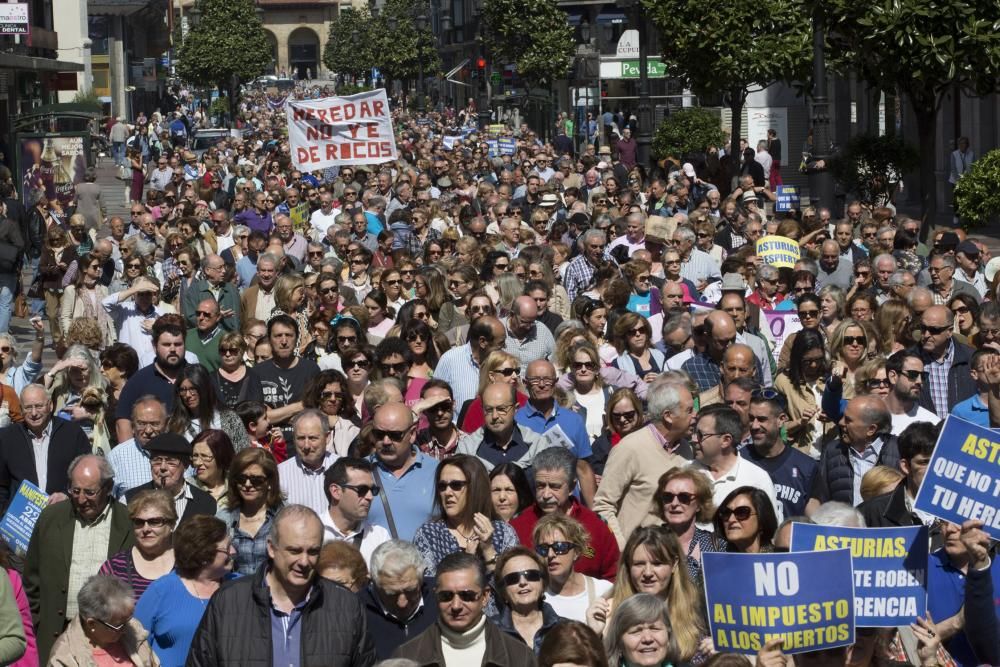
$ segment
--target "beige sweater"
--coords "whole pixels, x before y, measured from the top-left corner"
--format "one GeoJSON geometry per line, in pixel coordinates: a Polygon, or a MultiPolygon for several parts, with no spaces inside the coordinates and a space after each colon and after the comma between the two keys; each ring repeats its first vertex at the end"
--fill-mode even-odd
{"type": "Polygon", "coordinates": [[[624,548],[626,540],[634,529],[643,525],[663,523],[661,519],[651,514],[652,502],[660,476],[672,468],[685,466],[688,462],[681,457],[665,451],[648,425],[625,437],[611,451],[594,502],[594,509],[607,523],[616,537],[620,548],[624,548]]]}

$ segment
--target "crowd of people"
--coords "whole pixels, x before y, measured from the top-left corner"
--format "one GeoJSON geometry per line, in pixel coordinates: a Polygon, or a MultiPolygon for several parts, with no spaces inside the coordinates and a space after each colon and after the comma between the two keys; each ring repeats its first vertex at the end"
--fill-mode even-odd
{"type": "MultiPolygon", "coordinates": [[[[1000,277],[986,247],[954,229],[937,232],[928,248],[919,242],[919,221],[851,201],[842,220],[821,207],[774,214],[773,169],[763,171],[750,148],[736,188],[704,179],[719,149],[677,164],[636,165],[629,129],[610,143],[588,143],[581,154],[542,141],[525,125],[507,128],[517,149],[499,156],[449,109],[420,118],[394,110],[399,160],[305,173],[292,164],[281,107],[263,93],[249,93],[240,106],[243,132],[196,155],[186,141],[208,119],[183,104],[165,115],[109,123],[112,143],[127,148],[131,170],[129,219],[103,215],[100,191],[65,207],[33,190],[19,214],[9,183],[0,243],[19,247],[37,313],[30,350],[0,332],[0,512],[8,509],[26,480],[48,495],[24,556],[0,552],[0,659],[22,665],[387,665],[737,666],[748,658],[717,651],[708,630],[702,554],[787,552],[792,522],[864,527],[927,525],[931,539],[927,617],[893,629],[859,629],[853,646],[794,656],[798,665],[997,665],[997,564],[981,524],[949,524],[912,508],[943,419],[952,414],[985,426],[1000,422],[1000,277]],[[773,267],[754,248],[763,235],[798,241],[802,256],[793,267],[773,267]],[[801,328],[777,338],[767,323],[768,311],[796,311],[801,328]],[[48,347],[59,361],[42,363],[48,347]]],[[[758,666],[793,664],[778,642],[756,655],[758,666]]]]}

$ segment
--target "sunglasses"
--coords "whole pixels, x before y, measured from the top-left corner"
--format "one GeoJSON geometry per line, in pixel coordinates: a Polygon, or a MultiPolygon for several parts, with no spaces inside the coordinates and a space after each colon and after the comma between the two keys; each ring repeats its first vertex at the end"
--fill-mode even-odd
{"type": "Polygon", "coordinates": [[[399,285],[401,281],[399,279],[395,279],[393,280],[387,280],[383,281],[383,284],[388,286],[392,286],[399,285]]]}
{"type": "Polygon", "coordinates": [[[162,527],[168,523],[167,519],[163,517],[152,517],[147,519],[137,518],[133,518],[131,521],[134,528],[141,529],[147,525],[153,528],[157,528],[162,527]]]}
{"type": "Polygon", "coordinates": [[[240,350],[236,348],[222,348],[220,347],[219,351],[221,356],[236,355],[240,354],[240,350]]]}
{"type": "Polygon", "coordinates": [[[819,315],[820,311],[818,310],[799,311],[798,314],[801,319],[816,319],[819,315]]]}
{"type": "Polygon", "coordinates": [[[323,391],[320,395],[322,400],[329,400],[333,398],[342,399],[341,395],[335,392],[327,391],[323,391]]]}
{"type": "Polygon", "coordinates": [[[372,429],[372,435],[376,442],[382,442],[387,438],[394,442],[399,442],[412,430],[409,428],[404,430],[394,430],[372,429]]]}
{"type": "Polygon", "coordinates": [[[348,362],[343,366],[347,369],[352,369],[357,368],[365,370],[369,369],[371,365],[369,361],[365,359],[360,359],[362,360],[357,360],[348,362]]]}
{"type": "Polygon", "coordinates": [[[573,370],[581,370],[585,369],[591,371],[595,371],[598,366],[594,363],[589,361],[587,362],[578,362],[574,361],[572,364],[573,370]]]}
{"type": "Polygon", "coordinates": [[[339,485],[344,488],[353,490],[359,497],[364,498],[370,493],[371,493],[373,497],[379,495],[381,491],[380,487],[376,485],[355,485],[343,484],[339,485]]]}
{"type": "Polygon", "coordinates": [[[536,544],[535,549],[536,553],[543,557],[547,557],[550,551],[554,551],[557,556],[565,555],[575,548],[576,548],[576,544],[568,541],[558,541],[551,543],[542,543],[536,544]]]}
{"type": "Polygon", "coordinates": [[[881,379],[873,378],[866,381],[866,386],[870,389],[876,389],[884,387],[890,387],[891,385],[888,379],[881,379]]]}
{"type": "Polygon", "coordinates": [[[939,335],[950,330],[952,328],[949,326],[939,326],[921,325],[915,326],[915,330],[924,332],[929,334],[933,336],[935,335],[939,335]]]}
{"type": "Polygon", "coordinates": [[[635,419],[637,415],[637,411],[631,410],[632,411],[620,412],[615,412],[611,413],[611,418],[614,420],[627,421],[631,421],[635,419]]]}
{"type": "Polygon", "coordinates": [[[337,336],[337,341],[340,343],[352,343],[352,344],[357,342],[357,336],[337,336]]]}
{"type": "Polygon", "coordinates": [[[235,480],[238,486],[243,486],[250,485],[255,488],[260,488],[266,485],[267,481],[267,477],[263,475],[258,475],[240,474],[235,477],[235,480]]]}
{"type": "Polygon", "coordinates": [[[925,380],[927,379],[929,374],[925,371],[920,371],[911,369],[909,370],[903,370],[899,371],[900,374],[906,377],[911,381],[917,381],[918,379],[925,380]]]}
{"type": "Polygon", "coordinates": [[[436,598],[439,603],[451,603],[456,596],[456,594],[461,601],[470,603],[479,600],[483,593],[480,591],[467,590],[455,591],[448,591],[442,590],[435,593],[436,598]]]}
{"type": "Polygon", "coordinates": [[[394,373],[403,374],[407,369],[409,365],[405,362],[399,362],[401,363],[391,364],[381,363],[380,368],[383,373],[394,373]]]}
{"type": "Polygon", "coordinates": [[[445,400],[430,407],[428,410],[434,412],[442,413],[451,412],[454,406],[454,402],[450,400],[445,400]]]}
{"type": "Polygon", "coordinates": [[[505,377],[510,377],[514,375],[520,374],[521,369],[518,367],[514,367],[516,368],[511,368],[499,369],[493,372],[501,373],[505,377]]]}
{"type": "Polygon", "coordinates": [[[681,492],[676,494],[664,491],[660,495],[661,501],[665,504],[671,504],[676,498],[681,504],[688,505],[690,504],[698,497],[694,494],[686,492],[681,492]]]}
{"type": "Polygon", "coordinates": [[[422,342],[426,340],[425,334],[418,332],[411,332],[407,335],[406,340],[408,342],[415,342],[419,341],[422,342]]]}
{"type": "Polygon", "coordinates": [[[438,492],[441,493],[449,489],[454,492],[458,492],[464,489],[468,485],[468,481],[462,480],[456,480],[444,481],[442,480],[437,483],[436,487],[438,492]]]}
{"type": "Polygon", "coordinates": [[[520,583],[522,579],[526,580],[527,582],[536,583],[542,580],[541,571],[537,569],[512,572],[504,575],[501,580],[504,586],[512,586],[520,583]]]}
{"type": "Polygon", "coordinates": [[[323,294],[332,294],[337,293],[338,289],[335,285],[334,287],[321,288],[320,291],[323,294]]]}
{"type": "Polygon", "coordinates": [[[865,336],[844,336],[843,341],[844,345],[857,345],[864,346],[867,344],[867,340],[865,336]]]}
{"type": "Polygon", "coordinates": [[[732,517],[741,522],[745,521],[755,514],[752,508],[747,506],[741,506],[734,509],[726,508],[721,508],[718,510],[718,514],[722,521],[726,522],[732,517]]]}

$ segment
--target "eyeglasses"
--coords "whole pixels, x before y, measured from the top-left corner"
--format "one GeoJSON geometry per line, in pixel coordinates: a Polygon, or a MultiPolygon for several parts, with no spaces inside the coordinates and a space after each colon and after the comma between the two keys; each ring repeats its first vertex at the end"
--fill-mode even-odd
{"type": "Polygon", "coordinates": [[[718,514],[722,521],[726,522],[732,517],[741,522],[748,520],[750,517],[755,515],[755,513],[751,507],[745,506],[742,506],[732,509],[724,507],[718,510],[718,514]]]}
{"type": "Polygon", "coordinates": [[[150,459],[151,464],[155,466],[165,466],[174,469],[180,467],[182,462],[179,458],[171,456],[155,456],[150,459]]]}
{"type": "Polygon", "coordinates": [[[99,623],[107,628],[113,632],[118,633],[122,632],[126,628],[128,624],[132,619],[131,617],[118,625],[115,625],[101,619],[94,619],[99,623]]]}
{"type": "Polygon", "coordinates": [[[323,391],[320,395],[322,400],[329,400],[335,398],[342,401],[342,395],[335,392],[327,391],[323,391]]]}
{"type": "Polygon", "coordinates": [[[131,520],[133,527],[137,529],[141,529],[147,525],[153,528],[159,528],[167,525],[168,521],[165,517],[152,517],[145,519],[136,517],[131,520]]]}
{"type": "Polygon", "coordinates": [[[855,345],[864,346],[867,344],[867,340],[865,336],[844,336],[843,341],[844,345],[855,345]]]}
{"type": "Polygon", "coordinates": [[[492,406],[484,406],[483,410],[486,415],[491,415],[495,414],[498,416],[508,416],[515,406],[514,404],[506,404],[508,405],[492,406]]]}
{"type": "Polygon", "coordinates": [[[436,591],[435,595],[438,602],[444,604],[451,603],[456,596],[456,594],[461,601],[470,603],[479,600],[483,593],[482,591],[465,590],[455,591],[442,590],[436,591]]]}
{"type": "Polygon", "coordinates": [[[210,454],[192,454],[191,458],[192,462],[201,462],[210,463],[214,461],[215,457],[210,454]]]}
{"type": "Polygon", "coordinates": [[[102,488],[96,489],[85,489],[77,487],[70,487],[67,493],[71,496],[78,496],[82,495],[88,499],[92,499],[98,496],[103,489],[102,488]]]}
{"type": "Polygon", "coordinates": [[[182,395],[193,394],[199,394],[197,387],[178,387],[177,393],[182,395]]]}
{"type": "Polygon", "coordinates": [[[624,412],[611,412],[611,420],[630,421],[634,420],[637,416],[637,410],[631,410],[624,412]]]}
{"type": "Polygon", "coordinates": [[[697,497],[696,494],[685,492],[675,493],[663,491],[660,495],[660,499],[665,504],[671,504],[675,499],[682,504],[687,505],[691,504],[697,497]]]}
{"type": "Polygon", "coordinates": [[[358,368],[358,369],[369,370],[371,363],[366,359],[361,359],[348,362],[344,365],[347,370],[358,368]]]}
{"type": "Polygon", "coordinates": [[[554,385],[556,382],[556,378],[548,377],[529,377],[524,380],[528,385],[535,386],[544,387],[554,385]]]}
{"type": "Polygon", "coordinates": [[[520,374],[520,367],[513,368],[496,369],[494,372],[502,374],[505,377],[509,377],[520,374]]]}
{"type": "Polygon", "coordinates": [[[575,548],[576,548],[576,544],[568,541],[558,541],[551,543],[540,543],[536,544],[535,549],[536,553],[543,557],[547,557],[550,551],[554,551],[557,556],[565,555],[575,548]]]}
{"type": "Polygon", "coordinates": [[[376,442],[382,442],[387,438],[393,442],[401,442],[411,430],[412,426],[404,430],[386,430],[377,428],[372,430],[372,435],[376,442]]]}
{"type": "Polygon", "coordinates": [[[520,583],[522,579],[526,580],[527,582],[536,583],[542,580],[541,570],[536,569],[526,570],[509,573],[503,576],[501,580],[504,586],[512,586],[520,583]]]}
{"type": "Polygon", "coordinates": [[[574,361],[572,364],[572,368],[577,371],[585,369],[592,372],[596,370],[597,366],[594,362],[586,361],[588,362],[582,362],[574,361]]]}
{"type": "Polygon", "coordinates": [[[364,498],[370,493],[373,497],[379,495],[381,491],[380,487],[376,485],[359,485],[341,484],[341,488],[349,489],[355,492],[360,498],[364,498]]]}
{"type": "Polygon", "coordinates": [[[725,434],[719,433],[703,433],[697,430],[692,433],[692,441],[699,442],[711,437],[719,436],[725,434]]]}
{"type": "Polygon", "coordinates": [[[263,475],[259,475],[239,474],[234,478],[238,486],[245,486],[249,485],[255,488],[260,488],[266,485],[268,478],[263,475]]]}
{"type": "Polygon", "coordinates": [[[445,481],[443,480],[438,482],[436,486],[438,493],[442,493],[449,489],[454,492],[458,492],[464,489],[468,485],[468,481],[464,480],[453,480],[445,481]]]}
{"type": "Polygon", "coordinates": [[[866,381],[866,385],[868,389],[876,389],[886,387],[890,387],[891,385],[888,379],[871,378],[866,381]]]}
{"type": "Polygon", "coordinates": [[[820,311],[818,310],[799,311],[798,314],[801,319],[816,319],[819,315],[820,311]]]}

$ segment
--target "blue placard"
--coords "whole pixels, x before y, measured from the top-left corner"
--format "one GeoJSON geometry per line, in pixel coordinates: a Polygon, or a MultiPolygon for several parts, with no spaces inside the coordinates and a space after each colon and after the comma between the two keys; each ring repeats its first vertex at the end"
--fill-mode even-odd
{"type": "Polygon", "coordinates": [[[926,574],[928,565],[929,541],[927,528],[923,526],[879,528],[850,528],[796,523],[792,525],[791,551],[822,551],[845,548],[851,549],[855,592],[855,624],[862,627],[892,627],[910,624],[926,613],[926,574]]]}
{"type": "Polygon", "coordinates": [[[499,153],[501,155],[514,155],[516,152],[517,143],[515,138],[510,137],[502,137],[497,140],[499,153]]]}
{"type": "Polygon", "coordinates": [[[995,539],[1000,539],[1000,433],[949,415],[945,421],[914,503],[914,508],[959,525],[967,520],[974,519],[984,522],[983,530],[995,539]]]}
{"type": "Polygon", "coordinates": [[[717,651],[754,655],[768,642],[779,637],[784,639],[783,651],[788,654],[802,653],[854,644],[855,631],[850,549],[832,551],[770,554],[703,553],[705,590],[711,635],[717,651]]]}
{"type": "Polygon", "coordinates": [[[48,503],[48,496],[40,488],[28,481],[23,481],[11,500],[6,513],[0,522],[0,534],[12,550],[22,557],[26,554],[29,542],[40,513],[48,503]]]}
{"type": "Polygon", "coordinates": [[[800,194],[797,186],[785,185],[781,185],[777,187],[775,194],[776,196],[775,211],[780,212],[787,212],[800,207],[800,194]]]}
{"type": "Polygon", "coordinates": [[[499,143],[497,139],[488,139],[484,141],[488,146],[488,156],[491,158],[499,156],[499,143]]]}

